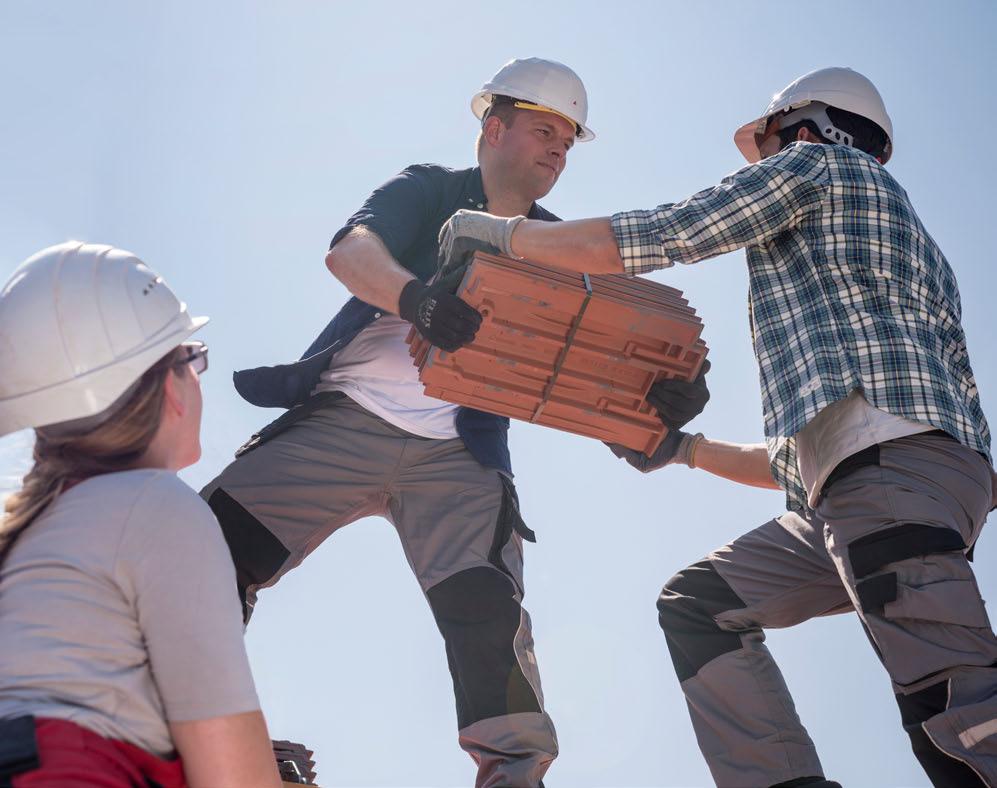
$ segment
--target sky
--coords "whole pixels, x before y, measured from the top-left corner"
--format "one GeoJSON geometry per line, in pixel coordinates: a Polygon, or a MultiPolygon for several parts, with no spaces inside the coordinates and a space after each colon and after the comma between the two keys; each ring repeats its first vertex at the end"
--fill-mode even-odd
{"type": "MultiPolygon", "coordinates": [[[[762,111],[772,94],[806,71],[829,65],[852,66],[872,79],[883,95],[895,126],[895,153],[889,165],[959,277],[969,350],[987,416],[997,420],[997,355],[993,348],[993,201],[997,4],[989,2],[673,2],[339,3],[296,0],[224,3],[4,0],[0,5],[0,281],[36,249],[74,238],[132,250],[160,273],[195,313],[213,318],[201,334],[211,347],[211,368],[204,377],[203,459],[180,475],[197,489],[219,472],[246,437],[278,414],[243,403],[231,385],[232,370],[296,359],[349,295],[323,266],[328,240],[373,188],[412,162],[471,166],[477,126],[468,106],[473,93],[510,57],[542,56],[569,64],[587,84],[594,141],[576,146],[545,206],[564,218],[580,218],[682,199],[743,165],[731,134],[762,111]]],[[[533,425],[514,424],[510,442],[523,513],[539,542],[526,550],[526,586],[547,705],[558,729],[561,753],[545,780],[549,788],[674,788],[711,785],[656,619],[656,594],[673,573],[784,510],[780,493],[749,489],[682,467],[643,476],[612,456],[600,443],[533,425]]],[[[443,643],[390,525],[367,518],[337,533],[276,587],[262,593],[246,642],[272,737],[303,741],[315,750],[321,786],[331,787],[454,788],[473,784],[474,766],[456,745],[455,714],[443,643]]],[[[928,785],[902,732],[890,685],[854,616],[845,615],[770,633],[768,638],[829,776],[852,788],[928,785]]],[[[743,251],[696,265],[654,273],[650,278],[682,289],[703,320],[712,363],[710,405],[690,427],[722,440],[756,442],[763,436],[757,370],[748,337],[743,251]]],[[[0,491],[11,490],[28,467],[30,432],[0,439],[0,491]]],[[[974,561],[984,598],[997,599],[997,540],[985,530],[974,561]]]]}

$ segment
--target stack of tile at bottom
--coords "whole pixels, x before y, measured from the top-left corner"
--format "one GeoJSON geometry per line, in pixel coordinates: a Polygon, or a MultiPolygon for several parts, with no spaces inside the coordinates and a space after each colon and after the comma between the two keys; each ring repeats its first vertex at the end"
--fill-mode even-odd
{"type": "Polygon", "coordinates": [[[586,276],[528,262],[476,252],[456,293],[485,317],[473,343],[450,354],[431,345],[413,330],[407,339],[427,395],[446,401],[575,433],[650,453],[657,449],[667,430],[644,398],[652,384],[663,378],[695,379],[708,352],[700,336],[703,325],[680,291],[648,280],[617,275],[586,276]]]}
{"type": "Polygon", "coordinates": [[[313,751],[301,744],[284,740],[275,740],[271,742],[282,782],[282,786],[315,786],[314,780],[316,776],[313,751]]]}

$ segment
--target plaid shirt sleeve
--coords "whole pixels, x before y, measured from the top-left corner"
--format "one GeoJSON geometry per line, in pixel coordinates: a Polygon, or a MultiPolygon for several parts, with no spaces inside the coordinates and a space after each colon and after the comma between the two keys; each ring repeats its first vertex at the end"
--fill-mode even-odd
{"type": "Polygon", "coordinates": [[[817,209],[827,194],[827,166],[820,145],[793,146],[778,154],[727,176],[717,186],[702,191],[681,202],[664,204],[654,209],[615,213],[611,221],[626,273],[633,275],[671,266],[676,262],[687,264],[726,253],[743,247],[762,244],[796,225],[811,212],[817,209]]]}

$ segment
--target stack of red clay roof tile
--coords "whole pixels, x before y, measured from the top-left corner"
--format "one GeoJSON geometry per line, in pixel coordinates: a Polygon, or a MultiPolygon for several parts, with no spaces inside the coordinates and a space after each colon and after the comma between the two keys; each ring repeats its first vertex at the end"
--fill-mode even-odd
{"type": "Polygon", "coordinates": [[[438,349],[412,330],[408,342],[428,396],[610,442],[652,453],[667,432],[653,409],[644,401],[650,385],[663,378],[695,379],[708,351],[700,336],[702,324],[680,291],[648,280],[617,275],[587,276],[524,261],[476,252],[456,293],[485,317],[473,343],[451,354],[438,349]]]}

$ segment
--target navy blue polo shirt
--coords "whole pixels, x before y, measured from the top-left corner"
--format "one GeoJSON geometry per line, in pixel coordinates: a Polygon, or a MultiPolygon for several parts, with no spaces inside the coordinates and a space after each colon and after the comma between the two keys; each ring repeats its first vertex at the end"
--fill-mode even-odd
{"type": "MultiPolygon", "coordinates": [[[[479,168],[455,170],[436,165],[423,164],[410,166],[374,191],[361,207],[333,237],[330,249],[354,227],[364,227],[378,235],[394,258],[422,281],[427,281],[437,271],[440,227],[459,209],[486,210],[487,206],[479,168]]],[[[365,328],[382,315],[383,311],[353,296],[309,346],[297,362],[238,371],[234,375],[235,388],[244,399],[257,406],[291,408],[306,401],[333,357],[365,328]]],[[[468,450],[481,464],[511,474],[511,462],[507,444],[508,418],[460,406],[456,418],[456,429],[468,450]]],[[[532,219],[558,222],[558,218],[535,203],[527,216],[532,219]]]]}

